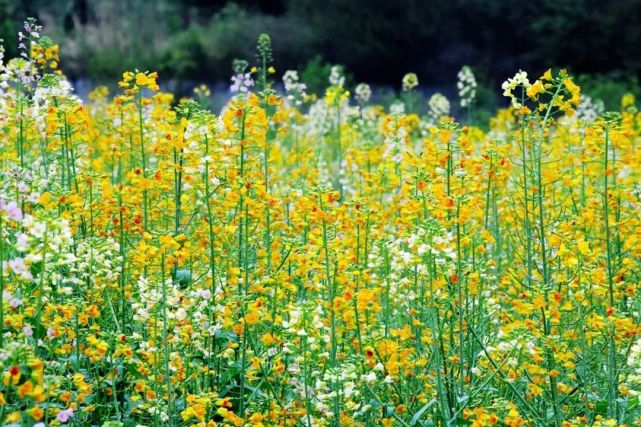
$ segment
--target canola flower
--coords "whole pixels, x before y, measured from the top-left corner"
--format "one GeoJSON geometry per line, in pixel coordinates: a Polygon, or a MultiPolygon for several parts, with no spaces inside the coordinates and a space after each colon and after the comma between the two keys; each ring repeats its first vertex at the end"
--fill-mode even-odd
{"type": "MultiPolygon", "coordinates": [[[[31,20],[25,28],[23,55],[0,66],[0,148],[0,421],[3,425],[202,426],[457,426],[632,426],[641,424],[641,341],[639,297],[641,241],[640,123],[634,97],[625,96],[620,112],[606,112],[584,97],[567,72],[547,73],[531,83],[523,71],[502,86],[512,105],[492,117],[487,130],[455,122],[442,99],[434,98],[434,114],[422,118],[402,102],[391,111],[369,104],[370,88],[359,84],[353,102],[340,69],[332,69],[330,85],[323,99],[313,100],[295,72],[285,73],[286,94],[281,97],[272,87],[271,42],[261,35],[256,68],[243,61],[235,64],[231,99],[219,113],[205,110],[196,100],[178,100],[160,89],[156,72],[126,71],[114,96],[100,86],[83,103],[58,69],[58,49],[31,20]]],[[[409,95],[419,82],[416,75],[403,83],[409,95]]],[[[199,87],[195,97],[207,96],[208,89],[199,87]]]]}

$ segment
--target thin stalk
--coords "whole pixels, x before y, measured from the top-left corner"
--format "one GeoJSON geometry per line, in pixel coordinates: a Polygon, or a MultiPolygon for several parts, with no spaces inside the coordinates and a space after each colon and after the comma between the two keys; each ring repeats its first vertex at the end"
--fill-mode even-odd
{"type": "MultiPolygon", "coordinates": [[[[609,302],[611,310],[615,308],[614,289],[614,269],[612,261],[610,221],[609,218],[610,213],[609,206],[609,181],[608,177],[609,173],[609,131],[606,126],[605,132],[604,167],[603,181],[604,189],[604,213],[607,272],[609,302]]],[[[609,333],[608,348],[608,361],[607,365],[608,377],[608,417],[616,416],[618,419],[618,406],[617,402],[618,394],[618,379],[616,353],[616,345],[614,337],[615,333],[614,328],[609,333]]]]}
{"type": "MultiPolygon", "coordinates": [[[[146,180],[147,176],[147,162],[144,138],[144,129],[142,97],[141,89],[139,89],[137,99],[139,130],[139,134],[141,154],[142,167],[141,169],[143,178],[146,180]]],[[[145,181],[143,188],[143,208],[144,218],[143,216],[144,231],[148,231],[148,194],[147,185],[145,181]]]]}
{"type": "MultiPolygon", "coordinates": [[[[325,270],[326,282],[328,289],[330,312],[331,348],[330,357],[330,365],[332,369],[332,378],[333,388],[336,395],[334,405],[334,412],[336,425],[340,426],[340,405],[336,382],[334,377],[337,364],[337,349],[336,326],[336,316],[334,308],[335,288],[335,284],[331,276],[330,269],[329,246],[327,231],[327,221],[323,214],[322,224],[323,246],[325,258],[325,270]]],[[[319,193],[319,205],[320,209],[324,214],[323,198],[323,194],[319,193]]]]}
{"type": "Polygon", "coordinates": [[[161,254],[161,259],[162,307],[163,331],[163,344],[165,363],[166,393],[167,391],[167,405],[169,421],[169,426],[173,425],[172,414],[173,416],[172,405],[172,398],[171,377],[169,353],[168,332],[167,294],[167,286],[165,274],[165,253],[161,254]]]}

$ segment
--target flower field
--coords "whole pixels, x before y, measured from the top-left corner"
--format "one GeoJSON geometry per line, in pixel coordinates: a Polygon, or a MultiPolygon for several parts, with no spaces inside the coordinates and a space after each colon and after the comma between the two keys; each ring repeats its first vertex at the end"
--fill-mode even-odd
{"type": "MultiPolygon", "coordinates": [[[[204,107],[209,89],[199,86],[190,100],[160,91],[156,72],[126,71],[115,93],[99,86],[82,102],[58,68],[58,46],[42,35],[36,23],[28,20],[22,39],[22,57],[0,61],[0,371],[0,421],[3,425],[146,426],[584,426],[641,425],[641,302],[637,295],[641,277],[641,118],[632,95],[623,98],[620,112],[605,112],[583,95],[566,71],[548,72],[533,82],[521,71],[501,87],[511,104],[484,124],[450,116],[451,104],[442,94],[430,97],[426,114],[419,114],[418,76],[409,73],[403,80],[402,101],[387,109],[370,102],[371,88],[360,83],[351,95],[338,68],[333,68],[327,92],[314,98],[294,71],[284,73],[284,90],[278,90],[269,37],[259,38],[256,64],[236,61],[230,101],[218,112],[204,107]]],[[[475,78],[467,66],[458,76],[459,106],[469,113],[474,109],[475,78]]]]}

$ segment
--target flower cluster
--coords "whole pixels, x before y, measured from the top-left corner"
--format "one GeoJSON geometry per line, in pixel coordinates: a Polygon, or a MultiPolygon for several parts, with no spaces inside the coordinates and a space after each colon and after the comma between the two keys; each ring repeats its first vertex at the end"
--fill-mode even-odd
{"type": "Polygon", "coordinates": [[[463,66],[457,75],[458,79],[457,86],[460,105],[461,107],[466,108],[472,105],[476,98],[476,94],[477,82],[474,74],[472,70],[469,66],[463,66]]]}
{"type": "Polygon", "coordinates": [[[359,103],[366,104],[370,100],[372,93],[371,89],[369,85],[365,83],[361,83],[356,86],[355,91],[355,98],[359,103]]]}
{"type": "Polygon", "coordinates": [[[527,76],[527,72],[520,71],[511,78],[502,83],[501,87],[503,91],[503,96],[510,98],[512,105],[515,109],[519,109],[522,105],[521,102],[525,95],[523,94],[531,88],[531,85],[527,76]],[[518,87],[521,87],[524,93],[521,95],[513,93],[518,87]]]}
{"type": "MultiPolygon", "coordinates": [[[[0,424],[10,426],[323,426],[632,426],[641,424],[641,304],[638,293],[641,276],[641,117],[633,96],[624,96],[620,112],[607,112],[584,96],[567,72],[547,72],[531,84],[523,71],[502,86],[512,105],[496,112],[487,123],[456,123],[444,95],[431,96],[426,115],[416,106],[418,78],[410,73],[390,110],[371,102],[371,87],[360,83],[351,97],[341,68],[332,68],[329,88],[317,100],[293,70],[283,75],[284,94],[273,81],[271,40],[261,35],[255,68],[243,60],[235,63],[231,97],[219,112],[207,110],[209,89],[198,87],[192,100],[161,91],[156,72],[126,71],[115,94],[100,86],[82,101],[55,65],[58,52],[32,21],[22,34],[27,56],[9,60],[0,71],[0,282],[0,424]]],[[[475,80],[468,68],[459,75],[461,101],[473,103],[475,80]]]]}
{"type": "Polygon", "coordinates": [[[306,92],[307,88],[304,82],[300,82],[298,72],[294,70],[289,70],[284,73],[282,80],[284,84],[284,88],[287,93],[287,99],[292,102],[294,106],[298,106],[302,105],[305,100],[307,96],[306,92]]]}
{"type": "Polygon", "coordinates": [[[419,83],[417,75],[414,73],[408,73],[406,74],[405,74],[402,80],[402,90],[405,91],[410,91],[416,87],[417,87],[419,83]]]}
{"type": "Polygon", "coordinates": [[[435,120],[443,116],[447,116],[450,112],[450,103],[448,99],[442,94],[437,92],[429,98],[428,103],[429,115],[435,120]]]}

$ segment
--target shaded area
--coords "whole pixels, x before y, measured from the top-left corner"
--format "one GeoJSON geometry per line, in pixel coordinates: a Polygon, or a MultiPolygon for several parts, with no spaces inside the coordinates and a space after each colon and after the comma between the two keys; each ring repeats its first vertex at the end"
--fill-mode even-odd
{"type": "Polygon", "coordinates": [[[36,16],[43,22],[47,33],[62,44],[63,67],[69,75],[114,80],[125,70],[134,68],[159,70],[164,78],[203,81],[228,80],[233,57],[253,59],[256,38],[262,32],[268,32],[273,38],[275,63],[281,72],[289,68],[304,70],[312,86],[327,73],[326,63],[343,63],[354,80],[397,86],[403,74],[411,70],[418,74],[422,84],[450,84],[463,63],[472,65],[483,80],[494,85],[521,68],[536,74],[549,67],[569,67],[573,73],[612,74],[630,79],[641,74],[641,0],[540,0],[525,2],[506,0],[400,0],[392,2],[385,0],[274,0],[215,1],[195,0],[133,0],[125,2],[113,0],[0,0],[0,36],[5,39],[10,54],[15,53],[15,33],[24,17],[36,16]]]}

